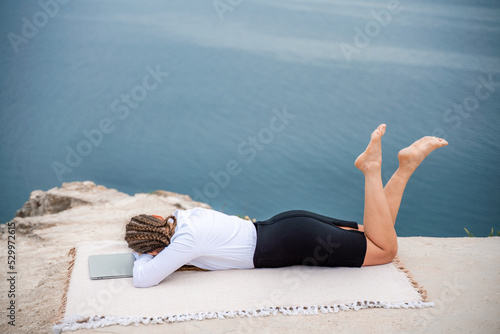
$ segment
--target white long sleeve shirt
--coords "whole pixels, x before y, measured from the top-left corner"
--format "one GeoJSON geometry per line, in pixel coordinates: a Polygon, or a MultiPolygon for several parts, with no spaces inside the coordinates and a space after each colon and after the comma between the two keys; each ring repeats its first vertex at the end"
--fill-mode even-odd
{"type": "Polygon", "coordinates": [[[133,282],[135,287],[148,287],[156,285],[180,267],[186,264],[209,270],[238,269],[245,269],[254,268],[253,257],[255,251],[257,236],[256,230],[252,222],[240,218],[236,216],[231,216],[212,210],[201,208],[196,208],[189,210],[176,210],[173,214],[177,219],[177,226],[170,244],[155,257],[148,254],[136,255],[133,271],[133,282]]]}

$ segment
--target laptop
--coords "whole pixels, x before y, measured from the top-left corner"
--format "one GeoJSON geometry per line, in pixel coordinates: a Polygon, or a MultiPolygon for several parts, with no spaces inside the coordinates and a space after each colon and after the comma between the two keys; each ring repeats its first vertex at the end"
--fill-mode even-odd
{"type": "Polygon", "coordinates": [[[119,253],[117,254],[93,255],[89,256],[88,261],[90,278],[94,280],[105,279],[133,277],[133,267],[135,259],[132,253],[119,253]]]}

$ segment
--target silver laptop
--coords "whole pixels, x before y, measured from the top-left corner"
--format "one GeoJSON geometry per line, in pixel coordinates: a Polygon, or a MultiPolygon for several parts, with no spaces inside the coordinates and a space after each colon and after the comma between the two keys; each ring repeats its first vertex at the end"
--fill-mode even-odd
{"type": "Polygon", "coordinates": [[[133,267],[135,258],[132,253],[119,253],[117,254],[93,255],[88,257],[89,270],[90,278],[94,280],[99,279],[107,279],[116,278],[133,277],[133,267]]]}

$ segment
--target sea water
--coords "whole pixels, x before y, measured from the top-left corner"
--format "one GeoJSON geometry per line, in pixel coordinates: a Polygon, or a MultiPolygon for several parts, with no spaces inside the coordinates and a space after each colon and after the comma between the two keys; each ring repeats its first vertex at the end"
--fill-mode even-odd
{"type": "Polygon", "coordinates": [[[464,226],[477,235],[486,235],[493,227],[499,231],[500,197],[499,145],[500,105],[500,5],[497,1],[254,1],[113,1],[25,2],[11,0],[0,3],[1,20],[0,107],[0,222],[9,221],[35,189],[47,190],[64,182],[88,180],[130,194],[161,189],[186,194],[223,212],[265,219],[284,210],[304,209],[339,218],[363,222],[364,177],[354,166],[354,160],[366,147],[373,129],[382,122],[388,125],[383,141],[383,180],[385,184],[398,166],[397,152],[424,135],[438,135],[447,139],[450,145],[432,153],[415,172],[406,189],[396,226],[400,236],[465,236],[464,226]]]}

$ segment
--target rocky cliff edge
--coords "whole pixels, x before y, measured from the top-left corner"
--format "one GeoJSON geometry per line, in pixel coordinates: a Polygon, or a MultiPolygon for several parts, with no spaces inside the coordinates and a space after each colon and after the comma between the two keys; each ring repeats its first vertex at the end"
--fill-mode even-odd
{"type": "MultiPolygon", "coordinates": [[[[64,280],[69,260],[65,254],[79,242],[97,240],[123,240],[126,224],[132,216],[140,214],[155,214],[167,216],[177,209],[189,209],[195,207],[211,208],[206,204],[194,201],[188,196],[160,190],[149,194],[139,193],[132,196],[91,182],[79,182],[63,183],[60,188],[56,187],[46,191],[36,190],[32,192],[29,199],[9,223],[0,225],[0,235],[3,245],[0,260],[6,267],[8,252],[7,240],[9,235],[15,235],[15,268],[17,279],[15,287],[16,315],[16,324],[15,328],[2,321],[0,325],[0,333],[11,333],[14,328],[16,333],[50,333],[52,322],[58,314],[64,285],[64,280]],[[9,230],[7,225],[16,227],[9,230]]],[[[8,281],[4,279],[0,282],[1,291],[9,291],[8,281]]]]}

